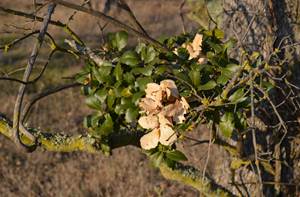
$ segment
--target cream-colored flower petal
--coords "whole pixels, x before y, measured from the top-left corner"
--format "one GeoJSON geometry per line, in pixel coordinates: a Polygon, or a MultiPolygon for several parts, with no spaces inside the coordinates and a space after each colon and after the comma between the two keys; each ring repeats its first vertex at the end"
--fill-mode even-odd
{"type": "Polygon", "coordinates": [[[167,125],[172,126],[173,125],[172,122],[172,118],[168,117],[166,117],[162,112],[158,114],[158,120],[160,125],[167,125]]]}
{"type": "Polygon", "coordinates": [[[144,135],[140,140],[141,147],[146,150],[149,150],[154,148],[158,145],[160,133],[159,129],[154,129],[153,131],[149,132],[150,133],[144,135]]]}
{"type": "MultiPolygon", "coordinates": [[[[181,101],[180,102],[183,106],[183,108],[187,111],[189,108],[190,107],[188,103],[184,97],[181,97],[181,101]]],[[[186,112],[185,111],[185,113],[186,113],[186,112]]]]}
{"type": "Polygon", "coordinates": [[[138,121],[139,124],[142,128],[147,129],[153,129],[158,127],[159,125],[158,117],[154,115],[147,115],[149,116],[144,116],[140,117],[140,119],[138,121]]]}
{"type": "Polygon", "coordinates": [[[160,128],[160,135],[159,142],[164,145],[168,146],[172,144],[177,140],[177,136],[175,132],[172,128],[173,127],[171,127],[167,125],[161,125],[160,128]]]}
{"type": "Polygon", "coordinates": [[[165,91],[167,95],[167,99],[169,99],[171,97],[177,98],[179,97],[179,93],[176,85],[174,81],[172,80],[164,80],[160,82],[160,85],[163,91],[165,91]]]}
{"type": "Polygon", "coordinates": [[[192,41],[192,46],[194,51],[198,51],[201,52],[202,48],[202,44],[203,36],[204,35],[200,34],[197,33],[194,38],[193,43],[192,41]]]}
{"type": "Polygon", "coordinates": [[[161,102],[162,98],[162,89],[159,84],[153,83],[148,83],[145,90],[146,94],[146,97],[149,98],[150,98],[158,102],[161,102]]]}
{"type": "Polygon", "coordinates": [[[153,99],[149,98],[142,98],[140,102],[139,103],[139,107],[143,110],[149,114],[149,113],[153,113],[157,111],[160,107],[162,107],[160,102],[157,101],[153,99]]]}

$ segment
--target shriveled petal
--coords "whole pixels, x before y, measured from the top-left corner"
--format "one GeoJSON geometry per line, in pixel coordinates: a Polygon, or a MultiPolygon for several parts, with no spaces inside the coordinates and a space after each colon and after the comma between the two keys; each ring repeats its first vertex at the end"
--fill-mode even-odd
{"type": "Polygon", "coordinates": [[[168,117],[166,117],[162,112],[158,114],[158,120],[160,125],[167,125],[172,126],[173,125],[172,122],[172,118],[168,117]]]}
{"type": "Polygon", "coordinates": [[[163,91],[165,91],[167,95],[167,99],[169,99],[171,97],[177,98],[179,97],[179,93],[176,85],[174,81],[172,80],[164,80],[160,82],[160,85],[163,91]]]}
{"type": "Polygon", "coordinates": [[[200,34],[197,33],[194,38],[193,43],[192,41],[192,46],[194,51],[199,51],[199,53],[202,49],[202,44],[203,36],[204,35],[200,34]]]}
{"type": "Polygon", "coordinates": [[[154,129],[153,131],[149,132],[150,133],[144,135],[140,140],[141,147],[146,150],[149,150],[154,148],[158,145],[160,133],[159,129],[154,129]]]}
{"type": "Polygon", "coordinates": [[[161,107],[161,103],[153,99],[149,98],[142,98],[140,102],[139,103],[139,107],[143,110],[148,113],[152,113],[156,111],[161,107]]]}
{"type": "Polygon", "coordinates": [[[149,116],[144,116],[140,117],[140,119],[138,121],[139,124],[142,128],[147,129],[153,129],[158,127],[159,126],[159,122],[157,116],[153,115],[147,115],[149,116]]]}
{"type": "Polygon", "coordinates": [[[146,94],[146,97],[149,98],[150,98],[158,102],[161,102],[163,95],[162,97],[163,92],[162,94],[162,89],[159,84],[153,83],[148,83],[145,90],[146,94]]]}
{"type": "Polygon", "coordinates": [[[160,135],[159,142],[164,145],[168,146],[172,144],[177,140],[177,136],[175,132],[172,128],[173,127],[171,127],[167,125],[161,125],[160,128],[160,135]]]}

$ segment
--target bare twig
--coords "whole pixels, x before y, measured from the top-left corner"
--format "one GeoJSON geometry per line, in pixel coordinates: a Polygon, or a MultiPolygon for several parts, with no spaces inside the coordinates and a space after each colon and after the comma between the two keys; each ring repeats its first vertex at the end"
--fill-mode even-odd
{"type": "MultiPolygon", "coordinates": [[[[29,78],[31,73],[38,54],[40,48],[41,48],[49,22],[51,18],[51,16],[54,11],[55,7],[55,3],[50,3],[48,7],[48,11],[46,15],[45,16],[43,24],[41,27],[37,40],[34,46],[26,68],[25,73],[24,71],[23,81],[27,82],[29,78]]],[[[31,148],[27,145],[22,143],[21,138],[20,140],[19,130],[20,126],[22,123],[20,121],[22,104],[26,88],[26,84],[21,84],[18,93],[14,109],[13,124],[13,137],[16,143],[26,148],[26,149],[31,148]]],[[[26,135],[33,135],[29,132],[26,132],[26,135]]]]}
{"type": "Polygon", "coordinates": [[[137,19],[133,12],[128,5],[125,0],[119,0],[118,5],[119,6],[123,9],[128,12],[129,15],[136,25],[138,29],[142,32],[147,36],[149,37],[149,35],[137,19]]]}
{"type": "MultiPolygon", "coordinates": [[[[255,131],[256,129],[254,127],[255,123],[254,100],[254,93],[253,86],[253,82],[252,80],[250,86],[251,104],[251,121],[252,139],[254,151],[255,159],[255,164],[257,169],[258,175],[258,179],[260,184],[259,185],[260,194],[263,195],[263,191],[262,178],[261,172],[258,159],[257,146],[256,135],[255,131]]],[[[251,74],[252,76],[252,73],[251,74]]]]}
{"type": "Polygon", "coordinates": [[[181,19],[182,29],[183,33],[185,34],[186,33],[185,20],[184,19],[183,8],[186,3],[186,0],[183,0],[181,4],[180,3],[179,14],[181,19]]]}

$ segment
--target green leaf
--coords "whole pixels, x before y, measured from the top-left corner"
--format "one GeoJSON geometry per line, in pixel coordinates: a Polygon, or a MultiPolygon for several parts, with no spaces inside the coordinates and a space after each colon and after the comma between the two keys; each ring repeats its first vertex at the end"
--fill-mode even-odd
{"type": "Polygon", "coordinates": [[[111,89],[108,91],[107,104],[108,108],[111,110],[113,110],[113,106],[115,102],[116,98],[114,91],[111,89]]]}
{"type": "Polygon", "coordinates": [[[121,96],[127,98],[125,97],[129,97],[132,96],[132,92],[131,92],[129,87],[125,88],[124,88],[121,93],[121,96]]]}
{"type": "Polygon", "coordinates": [[[136,52],[132,51],[127,51],[121,56],[120,61],[120,62],[129,66],[134,67],[138,65],[140,61],[139,62],[139,58],[136,52]]]}
{"type": "Polygon", "coordinates": [[[157,53],[154,48],[155,47],[149,46],[147,47],[142,48],[141,53],[141,58],[146,64],[151,62],[156,58],[157,54],[157,53]]]}
{"type": "Polygon", "coordinates": [[[217,84],[225,85],[225,84],[231,79],[226,76],[227,75],[222,74],[217,78],[217,84]]]}
{"type": "Polygon", "coordinates": [[[85,101],[85,102],[89,107],[93,109],[100,110],[102,109],[101,103],[96,96],[92,95],[90,96],[88,96],[85,101]]]}
{"type": "Polygon", "coordinates": [[[209,81],[205,84],[198,86],[198,90],[210,90],[216,87],[217,83],[213,80],[212,80],[210,81],[209,81]]]}
{"type": "Polygon", "coordinates": [[[123,70],[121,64],[117,64],[114,70],[114,74],[116,78],[117,81],[121,81],[122,79],[123,74],[123,70]]]}
{"type": "Polygon", "coordinates": [[[120,52],[126,45],[128,40],[128,36],[127,32],[123,31],[118,32],[116,33],[116,37],[117,47],[120,52]]]}
{"type": "Polygon", "coordinates": [[[234,64],[228,64],[226,67],[221,69],[221,73],[227,77],[230,78],[232,78],[235,74],[241,67],[240,65],[234,64]]]}
{"type": "Polygon", "coordinates": [[[125,76],[123,76],[125,81],[129,84],[133,84],[135,82],[135,78],[133,74],[130,72],[128,72],[123,75],[125,76]]]}
{"type": "Polygon", "coordinates": [[[244,97],[244,88],[239,88],[241,89],[236,90],[228,99],[230,102],[235,104],[236,103],[242,102],[248,98],[246,97],[244,97]]]}
{"type": "Polygon", "coordinates": [[[101,126],[100,125],[100,130],[101,134],[106,136],[111,133],[113,132],[113,126],[114,124],[112,119],[110,115],[111,114],[106,114],[105,116],[105,120],[101,126]]]}
{"type": "Polygon", "coordinates": [[[91,128],[92,126],[92,117],[94,116],[91,115],[89,115],[85,117],[84,116],[83,125],[86,129],[87,128],[91,128]]]}
{"type": "Polygon", "coordinates": [[[154,67],[150,65],[143,67],[136,67],[132,69],[132,73],[137,74],[135,75],[139,74],[142,74],[146,76],[151,76],[152,74],[152,70],[153,72],[154,67]]]}
{"type": "Polygon", "coordinates": [[[103,83],[107,82],[111,82],[112,79],[110,73],[112,69],[112,67],[108,66],[103,66],[99,67],[93,67],[92,70],[94,77],[96,78],[98,82],[103,83]]]}
{"type": "Polygon", "coordinates": [[[166,152],[166,157],[172,160],[177,161],[186,161],[188,160],[186,156],[181,152],[177,150],[173,150],[166,152]]]}
{"type": "Polygon", "coordinates": [[[221,132],[225,137],[230,138],[232,135],[233,129],[234,131],[234,125],[235,127],[233,120],[234,122],[234,117],[233,113],[229,112],[226,112],[221,118],[221,120],[219,126],[221,132]]]}
{"type": "Polygon", "coordinates": [[[104,88],[100,89],[95,92],[95,97],[103,103],[107,97],[107,90],[104,88]]]}
{"type": "Polygon", "coordinates": [[[198,69],[196,70],[193,69],[189,71],[189,74],[188,74],[194,86],[199,86],[201,81],[201,74],[199,70],[198,69]]]}
{"type": "Polygon", "coordinates": [[[109,33],[108,36],[108,40],[111,47],[118,50],[119,51],[121,51],[127,44],[128,39],[128,35],[125,31],[121,31],[119,32],[113,33],[109,33]]]}
{"type": "Polygon", "coordinates": [[[144,43],[139,43],[136,47],[135,51],[139,54],[144,50],[145,47],[146,49],[146,44],[144,43]]]}
{"type": "Polygon", "coordinates": [[[184,60],[188,60],[190,55],[188,51],[187,50],[187,49],[181,47],[177,49],[177,52],[180,59],[184,60]]]}
{"type": "Polygon", "coordinates": [[[140,90],[143,91],[145,90],[147,84],[152,82],[152,81],[151,77],[141,77],[137,78],[136,82],[136,86],[139,87],[140,90]]]}
{"type": "Polygon", "coordinates": [[[137,118],[139,114],[139,110],[136,108],[129,108],[126,110],[125,117],[125,121],[129,123],[136,121],[137,118]]]}

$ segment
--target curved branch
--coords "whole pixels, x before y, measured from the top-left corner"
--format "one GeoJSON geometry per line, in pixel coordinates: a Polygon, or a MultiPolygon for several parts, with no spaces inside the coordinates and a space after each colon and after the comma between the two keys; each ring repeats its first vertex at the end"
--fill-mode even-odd
{"type": "MultiPolygon", "coordinates": [[[[97,140],[89,135],[73,135],[71,136],[63,134],[43,132],[37,129],[33,129],[25,128],[31,131],[36,138],[38,142],[38,146],[43,148],[48,151],[61,152],[68,152],[81,151],[91,153],[97,153],[101,152],[101,140],[97,140]]],[[[182,164],[178,163],[172,168],[161,162],[159,168],[163,176],[167,179],[178,181],[182,183],[193,187],[200,191],[203,194],[207,196],[233,196],[232,194],[221,186],[216,184],[212,179],[207,176],[203,180],[202,174],[196,169],[190,166],[186,166],[182,164]]],[[[139,141],[143,133],[138,131],[136,132],[129,132],[124,131],[115,133],[108,137],[108,140],[110,148],[113,149],[130,145],[134,146],[139,147],[139,141]]],[[[11,125],[11,121],[6,118],[0,113],[0,133],[10,139],[10,140],[14,140],[13,135],[13,130],[11,125]]],[[[26,145],[30,145],[35,142],[31,140],[25,135],[20,132],[20,138],[26,145]]]]}

